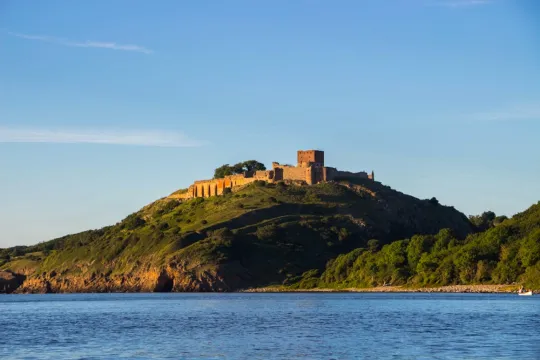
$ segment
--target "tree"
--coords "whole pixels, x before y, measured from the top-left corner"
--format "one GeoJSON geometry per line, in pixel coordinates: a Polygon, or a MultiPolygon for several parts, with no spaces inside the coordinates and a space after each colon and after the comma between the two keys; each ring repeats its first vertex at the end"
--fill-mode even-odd
{"type": "Polygon", "coordinates": [[[265,165],[255,160],[249,160],[237,163],[232,166],[225,164],[215,169],[214,174],[214,178],[222,178],[230,175],[241,174],[245,172],[257,171],[262,170],[266,170],[265,165]]]}
{"type": "Polygon", "coordinates": [[[229,175],[233,175],[233,169],[229,164],[225,164],[215,169],[214,176],[214,178],[222,178],[229,175]]]}
{"type": "Polygon", "coordinates": [[[417,266],[419,261],[423,254],[431,250],[431,248],[434,242],[433,236],[429,235],[414,235],[410,240],[407,247],[407,256],[409,267],[414,270],[417,266]]]}
{"type": "Polygon", "coordinates": [[[484,212],[480,215],[473,215],[469,216],[469,219],[474,226],[480,231],[484,231],[494,226],[494,222],[496,218],[496,214],[494,212],[490,211],[485,211],[487,212],[484,212]]]}
{"type": "Polygon", "coordinates": [[[255,160],[247,160],[249,161],[244,161],[242,164],[242,168],[246,170],[244,171],[262,171],[266,170],[266,169],[265,165],[255,160]]]}

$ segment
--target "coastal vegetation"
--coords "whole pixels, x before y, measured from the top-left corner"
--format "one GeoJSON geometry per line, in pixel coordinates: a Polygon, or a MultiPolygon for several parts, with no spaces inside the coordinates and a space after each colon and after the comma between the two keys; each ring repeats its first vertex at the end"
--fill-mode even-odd
{"type": "MultiPolygon", "coordinates": [[[[491,222],[484,231],[471,234],[464,239],[460,239],[447,228],[434,235],[416,235],[408,239],[396,241],[378,248],[374,245],[356,249],[329,261],[321,274],[313,270],[306,272],[291,288],[311,288],[315,287],[334,288],[361,288],[385,285],[403,285],[415,287],[480,284],[512,284],[518,282],[529,288],[540,289],[540,202],[523,212],[501,222],[491,222]]],[[[488,216],[494,220],[496,216],[488,216]]],[[[487,226],[482,221],[481,226],[487,226]]]]}

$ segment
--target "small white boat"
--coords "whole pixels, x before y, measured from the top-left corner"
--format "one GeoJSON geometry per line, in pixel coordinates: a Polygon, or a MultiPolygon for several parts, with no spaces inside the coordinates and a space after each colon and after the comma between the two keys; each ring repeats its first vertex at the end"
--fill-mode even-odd
{"type": "Polygon", "coordinates": [[[525,292],[518,292],[518,295],[521,296],[532,296],[533,294],[533,292],[532,291],[529,291],[525,292]]]}

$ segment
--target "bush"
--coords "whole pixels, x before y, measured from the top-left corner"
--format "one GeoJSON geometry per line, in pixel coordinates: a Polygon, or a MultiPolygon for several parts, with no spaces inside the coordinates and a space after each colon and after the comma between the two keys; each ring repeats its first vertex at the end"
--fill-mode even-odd
{"type": "Polygon", "coordinates": [[[204,225],[205,225],[209,222],[207,220],[203,219],[202,221],[201,219],[201,224],[204,225]]]}
{"type": "Polygon", "coordinates": [[[254,180],[254,185],[258,187],[265,187],[266,185],[266,181],[260,180],[256,180],[255,182],[254,180]]]}
{"type": "Polygon", "coordinates": [[[169,200],[164,206],[161,211],[163,212],[161,213],[168,213],[175,209],[175,208],[181,204],[179,201],[175,200],[169,200]]]}
{"type": "Polygon", "coordinates": [[[234,235],[229,228],[220,228],[209,232],[208,237],[209,237],[215,240],[222,241],[232,241],[234,237],[234,235]]]}
{"type": "Polygon", "coordinates": [[[277,233],[277,227],[273,224],[269,224],[271,225],[261,226],[257,228],[255,234],[259,240],[268,240],[273,238],[276,237],[277,233]]]}
{"type": "Polygon", "coordinates": [[[164,214],[165,211],[162,209],[157,210],[154,214],[154,217],[157,218],[164,214]]]}
{"type": "Polygon", "coordinates": [[[204,198],[200,197],[193,199],[190,204],[192,207],[196,207],[201,204],[205,202],[204,198]]]}
{"type": "Polygon", "coordinates": [[[378,250],[379,246],[379,241],[375,239],[372,239],[367,242],[368,251],[369,249],[372,252],[376,252],[378,250]]]}
{"type": "Polygon", "coordinates": [[[223,193],[221,194],[226,195],[227,195],[232,193],[232,189],[230,188],[224,188],[223,193]]]}
{"type": "Polygon", "coordinates": [[[162,223],[159,225],[159,229],[160,231],[164,231],[168,229],[169,228],[169,224],[165,222],[163,223],[162,223]]]}
{"type": "Polygon", "coordinates": [[[144,226],[146,223],[146,221],[136,214],[130,214],[123,222],[124,227],[128,229],[129,230],[133,230],[140,227],[144,226]]]}

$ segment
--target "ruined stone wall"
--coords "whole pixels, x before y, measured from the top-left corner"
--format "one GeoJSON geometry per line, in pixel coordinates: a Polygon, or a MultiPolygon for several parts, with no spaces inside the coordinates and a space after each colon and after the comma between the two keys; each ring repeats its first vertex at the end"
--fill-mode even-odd
{"type": "Polygon", "coordinates": [[[280,168],[282,172],[281,180],[300,181],[308,181],[308,173],[307,168],[297,167],[293,167],[285,166],[280,168]]]}
{"type": "Polygon", "coordinates": [[[253,178],[257,179],[255,180],[260,180],[272,182],[274,179],[274,170],[266,170],[262,171],[257,171],[253,174],[253,178]]]}
{"type": "Polygon", "coordinates": [[[354,178],[369,179],[368,173],[364,172],[358,172],[340,171],[335,168],[326,167],[325,170],[326,176],[325,174],[325,179],[326,181],[330,181],[339,178],[354,178]]]}
{"type": "Polygon", "coordinates": [[[174,198],[183,199],[188,199],[200,197],[206,197],[222,195],[225,189],[228,188],[233,189],[233,188],[246,185],[257,180],[272,181],[274,177],[274,173],[273,169],[268,171],[257,171],[254,173],[249,173],[226,176],[225,178],[206,180],[199,180],[194,182],[194,184],[189,187],[186,193],[175,195],[174,198]]]}

